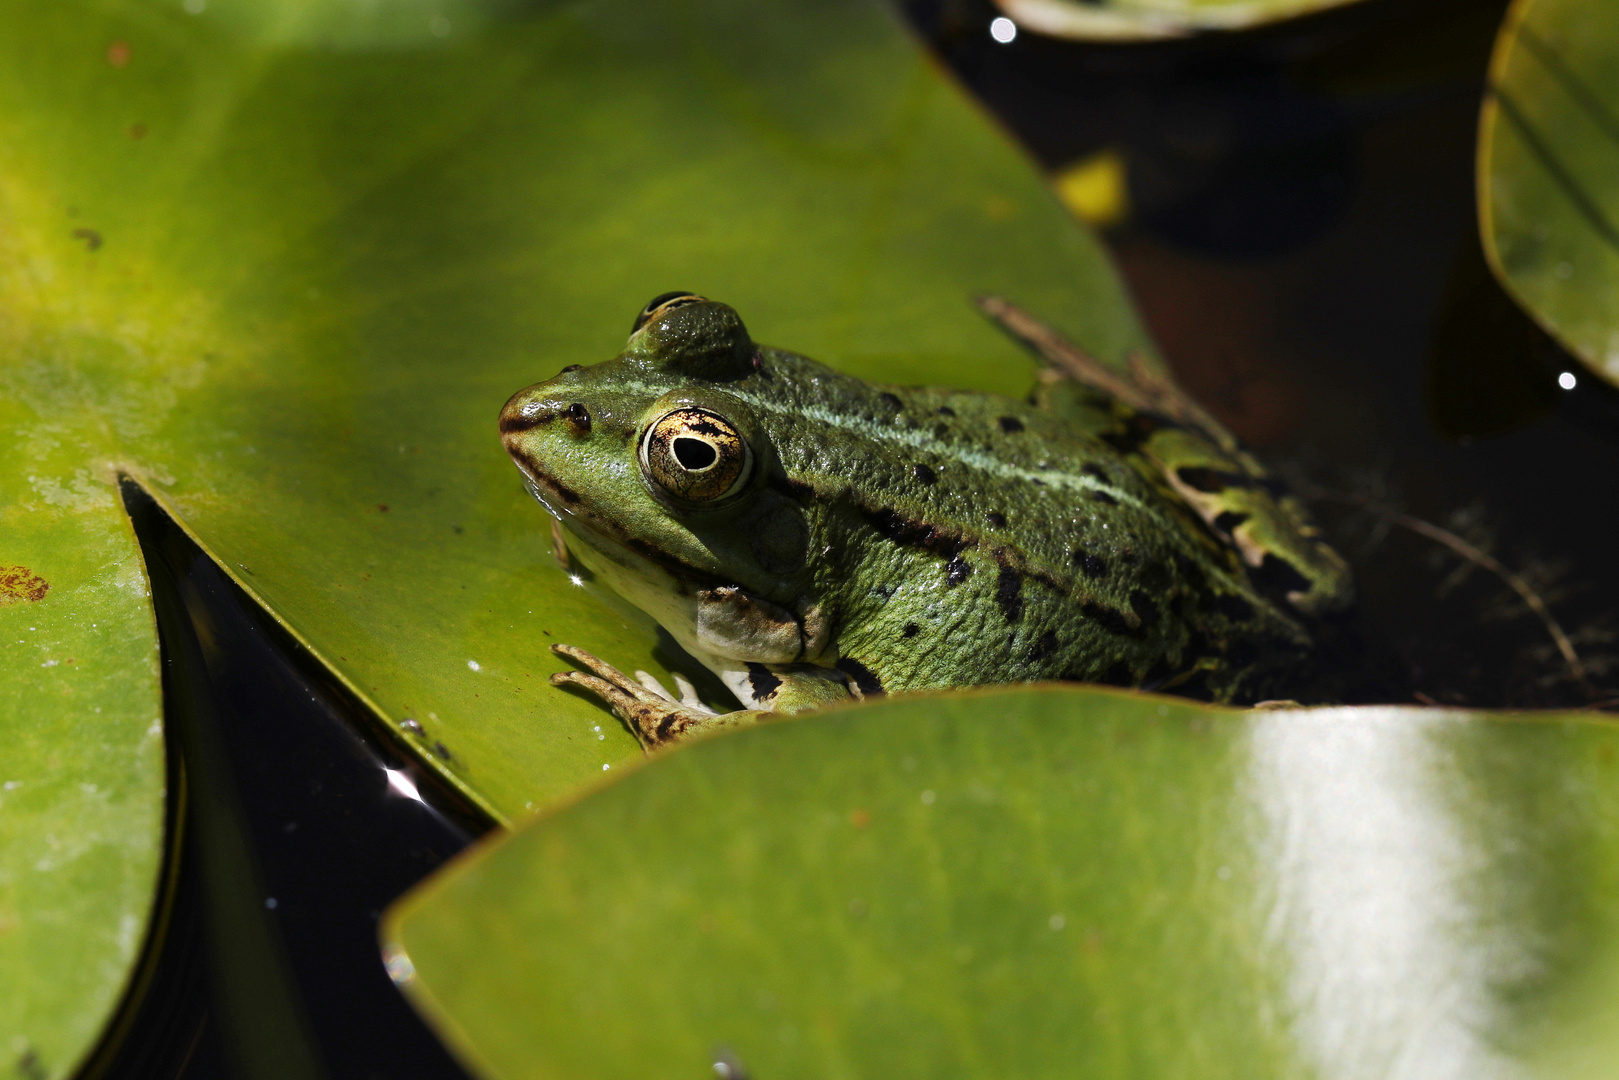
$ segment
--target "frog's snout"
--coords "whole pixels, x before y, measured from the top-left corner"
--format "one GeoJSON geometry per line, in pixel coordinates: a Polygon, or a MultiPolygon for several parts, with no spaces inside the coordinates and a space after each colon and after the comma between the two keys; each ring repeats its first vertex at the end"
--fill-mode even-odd
{"type": "Polygon", "coordinates": [[[503,441],[510,450],[514,437],[549,424],[557,419],[558,411],[544,391],[548,384],[540,383],[517,392],[506,403],[501,411],[498,426],[503,441]]]}

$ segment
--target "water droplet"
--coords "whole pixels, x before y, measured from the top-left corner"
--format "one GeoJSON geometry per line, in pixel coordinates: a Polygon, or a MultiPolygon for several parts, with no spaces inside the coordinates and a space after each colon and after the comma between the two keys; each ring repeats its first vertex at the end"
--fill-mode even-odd
{"type": "Polygon", "coordinates": [[[1577,386],[1577,379],[1573,372],[1565,371],[1558,375],[1558,384],[1564,391],[1572,391],[1577,386]]]}
{"type": "Polygon", "coordinates": [[[414,976],[414,965],[402,951],[391,949],[384,956],[385,968],[389,976],[397,985],[410,981],[414,976]]]}
{"type": "Polygon", "coordinates": [[[1018,32],[1016,24],[1009,18],[1002,16],[992,20],[989,29],[991,37],[1000,44],[1008,44],[1015,40],[1018,32]]]}
{"type": "Polygon", "coordinates": [[[1049,928],[1053,931],[1060,931],[1064,929],[1066,925],[1066,920],[1064,914],[1057,913],[1050,916],[1048,923],[1049,928]]]}
{"type": "Polygon", "coordinates": [[[936,800],[936,795],[933,790],[929,789],[923,791],[920,796],[920,801],[925,805],[933,805],[936,800]]]}
{"type": "Polygon", "coordinates": [[[467,665],[472,671],[476,672],[481,670],[479,663],[477,661],[468,659],[467,665]]]}

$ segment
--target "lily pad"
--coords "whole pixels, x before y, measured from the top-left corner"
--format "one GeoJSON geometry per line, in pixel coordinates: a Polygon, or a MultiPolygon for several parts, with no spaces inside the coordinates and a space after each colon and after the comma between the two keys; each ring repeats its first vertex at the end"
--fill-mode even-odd
{"type": "Polygon", "coordinates": [[[969,304],[980,289],[1014,297],[1107,359],[1149,347],[1097,243],[1068,219],[1034,171],[880,6],[863,3],[564,4],[483,0],[356,5],[346,0],[165,0],[40,3],[0,2],[0,418],[13,453],[0,458],[6,565],[50,581],[45,600],[0,608],[0,621],[41,627],[18,638],[26,664],[4,674],[6,733],[38,741],[12,762],[33,767],[42,794],[3,792],[5,888],[33,873],[36,849],[71,835],[93,852],[102,888],[38,893],[48,905],[1,927],[0,975],[22,1016],[52,1016],[58,1035],[18,1034],[6,1048],[52,1075],[71,1066],[106,1019],[145,927],[161,838],[156,654],[136,550],[113,495],[120,473],[141,483],[254,597],[392,724],[411,748],[498,819],[512,819],[640,751],[595,705],[546,686],[557,640],[666,676],[653,624],[554,564],[546,521],[498,446],[493,420],[508,394],[567,365],[612,356],[646,298],[672,288],[693,288],[736,304],[757,336],[872,377],[1021,392],[1030,366],[969,304]],[[75,926],[84,950],[111,941],[83,966],[41,936],[52,922],[75,926]],[[49,960],[53,990],[40,994],[33,965],[49,960]],[[84,665],[28,671],[35,657],[84,665]]]}
{"type": "Polygon", "coordinates": [[[511,817],[637,750],[594,706],[550,689],[548,644],[561,639],[660,674],[649,621],[572,583],[550,556],[548,522],[499,448],[493,419],[509,393],[566,365],[611,357],[646,298],[673,287],[694,288],[735,303],[756,335],[874,377],[1022,392],[1031,366],[968,302],[978,289],[1017,297],[1108,358],[1146,344],[1096,243],[1069,220],[1032,170],[881,9],[868,5],[630,5],[487,6],[479,20],[445,17],[414,42],[322,29],[331,5],[299,5],[307,31],[162,5],[20,8],[0,85],[10,119],[7,227],[19,259],[8,303],[39,341],[37,365],[62,375],[35,413],[84,434],[96,453],[141,480],[225,567],[384,716],[421,723],[417,749],[498,817],[511,817]]]}
{"type": "Polygon", "coordinates": [[[751,730],[682,748],[446,868],[388,912],[383,934],[391,971],[456,1052],[483,1077],[896,1077],[1598,1076],[1611,1067],[1619,969],[1619,726],[1589,714],[1503,716],[1399,707],[1239,712],[1126,692],[1047,686],[898,699],[751,730]]]}
{"type": "Polygon", "coordinates": [[[1482,112],[1478,163],[1481,230],[1487,257],[1498,278],[1521,306],[1597,376],[1619,385],[1619,311],[1611,301],[1619,285],[1619,10],[1608,4],[1585,4],[1569,0],[1520,0],[1512,8],[1500,34],[1491,66],[1490,91],[1482,112]]]}
{"type": "MultiPolygon", "coordinates": [[[[85,471],[70,438],[39,424],[21,444],[8,444],[7,460],[19,467],[0,471],[0,743],[5,749],[0,771],[0,1073],[34,1080],[71,1074],[89,1051],[126,989],[151,914],[163,852],[165,767],[155,633],[146,584],[128,523],[105,485],[85,471]]],[[[0,366],[0,432],[24,431],[25,417],[11,392],[20,368],[0,366]]]]}
{"type": "Polygon", "coordinates": [[[1172,38],[1199,32],[1246,29],[1288,19],[1351,3],[1355,0],[995,0],[999,7],[1020,27],[1046,36],[1085,41],[1121,41],[1172,38]]]}

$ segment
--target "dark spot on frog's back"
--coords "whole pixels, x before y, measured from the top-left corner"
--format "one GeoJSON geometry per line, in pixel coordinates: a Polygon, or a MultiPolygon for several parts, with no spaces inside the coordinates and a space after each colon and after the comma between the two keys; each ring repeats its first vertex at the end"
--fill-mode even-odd
{"type": "Polygon", "coordinates": [[[954,418],[957,414],[954,409],[948,406],[940,406],[936,409],[936,413],[941,416],[954,418]]]}
{"type": "Polygon", "coordinates": [[[1037,663],[1053,655],[1057,651],[1058,642],[1054,631],[1046,630],[1031,648],[1028,655],[1028,661],[1037,663]]]}
{"type": "Polygon", "coordinates": [[[1107,571],[1107,563],[1100,557],[1082,549],[1076,549],[1071,556],[1073,562],[1088,578],[1097,579],[1105,575],[1107,571]]]}
{"type": "Polygon", "coordinates": [[[993,527],[1001,528],[1007,525],[1007,519],[1005,515],[996,511],[989,511],[985,516],[987,523],[993,527]]]}
{"type": "Polygon", "coordinates": [[[883,694],[884,690],[880,680],[873,672],[857,659],[850,657],[843,657],[833,665],[849,677],[861,694],[869,696],[883,694]]]}
{"type": "Polygon", "coordinates": [[[972,565],[961,556],[957,554],[948,564],[946,568],[946,586],[951,587],[958,586],[972,574],[972,565]]]}
{"type": "Polygon", "coordinates": [[[1159,561],[1148,559],[1142,566],[1139,577],[1143,587],[1151,593],[1162,593],[1168,589],[1172,580],[1172,576],[1166,565],[1159,561]]]}
{"type": "Polygon", "coordinates": [[[1014,623],[1020,620],[1023,609],[1022,587],[1023,575],[1009,566],[1001,565],[999,573],[995,599],[1007,622],[1014,623]]]}
{"type": "Polygon", "coordinates": [[[903,408],[903,401],[896,395],[889,392],[884,392],[879,395],[880,402],[892,413],[899,413],[903,408]]]}
{"type": "Polygon", "coordinates": [[[891,507],[884,507],[873,511],[868,511],[863,515],[868,523],[884,538],[901,545],[919,547],[943,558],[952,558],[971,543],[957,534],[950,533],[921,521],[904,517],[891,507]]]}
{"type": "Polygon", "coordinates": [[[1093,602],[1087,602],[1081,605],[1082,613],[1104,629],[1114,634],[1122,636],[1134,636],[1138,629],[1121,612],[1101,604],[1093,602]]]}
{"type": "Polygon", "coordinates": [[[902,638],[909,639],[916,637],[920,631],[919,625],[913,622],[907,622],[902,629],[902,638]]]}
{"type": "Polygon", "coordinates": [[[934,470],[925,464],[917,463],[913,467],[913,475],[918,482],[927,485],[933,485],[937,480],[937,475],[934,470]]]}
{"type": "Polygon", "coordinates": [[[1022,421],[1015,417],[1009,416],[1001,416],[997,422],[999,427],[1002,432],[1008,434],[1018,433],[1024,431],[1025,427],[1022,421]]]}
{"type": "Polygon", "coordinates": [[[1148,592],[1142,589],[1137,589],[1131,592],[1130,601],[1131,607],[1142,628],[1150,628],[1158,622],[1159,612],[1157,605],[1148,592]]]}

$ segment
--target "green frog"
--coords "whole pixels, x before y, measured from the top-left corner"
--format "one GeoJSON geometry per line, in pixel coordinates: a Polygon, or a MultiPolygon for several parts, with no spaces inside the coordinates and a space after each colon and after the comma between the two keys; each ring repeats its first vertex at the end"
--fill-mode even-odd
{"type": "Polygon", "coordinates": [[[1024,402],[990,393],[868,383],[786,350],[756,345],[735,309],[682,291],[657,297],[640,312],[622,354],[593,366],[572,365],[511,397],[498,419],[501,438],[536,499],[560,523],[562,550],[659,623],[734,693],[743,709],[719,713],[705,706],[682,678],[675,696],[643,672],[632,678],[577,647],[553,646],[584,669],[551,677],[601,698],[649,750],[701,733],[885,693],[1058,679],[1183,692],[1226,702],[1267,697],[1310,651],[1315,628],[1350,602],[1350,574],[1291,497],[1218,424],[1138,355],[1118,369],[1095,360],[1028,313],[997,297],[979,297],[980,307],[1042,362],[1035,389],[1024,402]]]}

